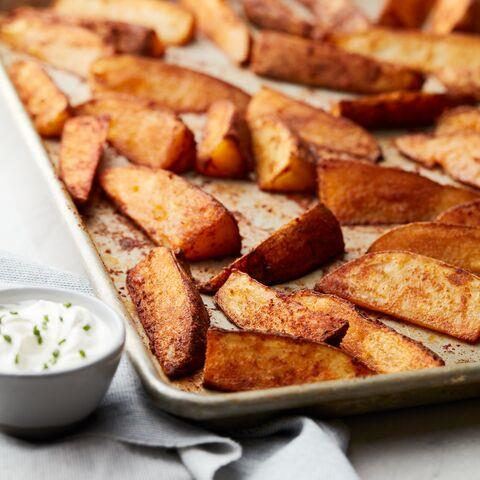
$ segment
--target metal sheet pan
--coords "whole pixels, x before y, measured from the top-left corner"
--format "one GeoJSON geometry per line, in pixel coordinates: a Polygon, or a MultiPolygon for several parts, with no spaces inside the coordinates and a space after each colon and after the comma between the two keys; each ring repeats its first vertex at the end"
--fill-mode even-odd
{"type": "MultiPolygon", "coordinates": [[[[200,374],[173,383],[166,378],[146,345],[144,333],[125,290],[125,273],[154,245],[123,216],[119,215],[99,191],[94,192],[93,200],[80,215],[54,172],[59,144],[53,141],[43,142],[36,133],[3,67],[0,71],[0,87],[12,113],[12,119],[21,130],[29,148],[77,246],[95,290],[102,299],[125,315],[127,326],[127,351],[153,401],[169,412],[188,418],[225,424],[226,419],[244,422],[259,415],[287,409],[308,408],[326,415],[350,414],[471,397],[480,393],[480,347],[468,345],[450,338],[385,318],[379,317],[395,329],[424,343],[445,359],[447,367],[353,380],[327,382],[268,390],[226,394],[202,390],[200,374]]],[[[248,250],[281,225],[296,216],[315,201],[314,197],[298,195],[274,195],[259,191],[254,183],[246,181],[222,181],[189,174],[189,179],[222,201],[236,215],[243,239],[243,251],[248,250]]],[[[325,108],[342,94],[262,80],[247,71],[235,67],[208,42],[202,40],[186,48],[170,48],[167,60],[192,67],[220,77],[253,92],[263,83],[325,108]]],[[[343,232],[348,246],[345,257],[297,281],[278,286],[285,290],[311,287],[322,274],[342,262],[359,256],[388,227],[344,227],[343,232]]],[[[389,135],[380,135],[386,165],[396,165],[408,170],[416,170],[441,183],[456,184],[438,171],[425,170],[399,157],[391,146],[389,135]]],[[[90,92],[83,81],[65,72],[48,68],[53,78],[68,95],[74,104],[88,98],[90,92]]],[[[191,265],[194,277],[204,279],[219,269],[225,262],[203,262],[191,265]]],[[[215,307],[209,297],[204,297],[214,324],[228,326],[226,319],[215,307]]],[[[4,66],[21,56],[0,45],[0,57],[4,66]]],[[[204,119],[200,117],[191,115],[183,117],[197,135],[204,119]]],[[[102,167],[127,161],[109,149],[102,167]]],[[[0,2],[2,8],[25,2],[0,2]]]]}

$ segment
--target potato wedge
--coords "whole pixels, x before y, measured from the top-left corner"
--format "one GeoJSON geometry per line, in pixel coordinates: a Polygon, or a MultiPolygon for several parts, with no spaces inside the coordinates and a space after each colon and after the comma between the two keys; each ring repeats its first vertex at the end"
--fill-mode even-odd
{"type": "Polygon", "coordinates": [[[223,285],[233,270],[244,272],[261,283],[269,285],[285,282],[300,277],[345,251],[342,232],[337,220],[330,211],[320,203],[280,228],[249,252],[236,260],[211,279],[201,287],[204,293],[214,293],[223,285]]]}
{"type": "Polygon", "coordinates": [[[432,124],[445,110],[459,105],[472,103],[473,99],[471,96],[421,92],[410,92],[403,91],[360,97],[360,98],[340,100],[333,108],[333,113],[349,119],[366,128],[372,129],[409,128],[428,125],[432,124]]]}
{"type": "Polygon", "coordinates": [[[423,24],[436,0],[387,0],[384,5],[378,19],[378,24],[389,27],[411,29],[420,28],[423,24]]]}
{"type": "Polygon", "coordinates": [[[468,95],[473,97],[477,102],[480,101],[480,67],[470,69],[467,67],[462,68],[447,68],[435,71],[435,76],[443,85],[449,93],[457,95],[468,95]]]}
{"type": "Polygon", "coordinates": [[[419,90],[424,82],[421,74],[410,69],[387,63],[383,63],[367,57],[346,52],[327,43],[278,32],[270,31],[261,31],[255,40],[252,54],[251,69],[258,75],[280,80],[312,86],[359,93],[376,93],[400,90],[419,90]]]}
{"type": "Polygon", "coordinates": [[[348,302],[332,295],[320,294],[310,290],[305,290],[292,293],[289,297],[312,311],[327,316],[344,319],[348,322],[348,329],[340,344],[340,348],[352,357],[357,359],[373,371],[377,373],[392,373],[436,367],[444,365],[443,361],[440,357],[420,343],[395,331],[381,322],[370,318],[356,310],[354,306],[348,302]]]}
{"type": "Polygon", "coordinates": [[[181,250],[187,260],[197,260],[239,254],[241,241],[236,221],[224,206],[212,197],[184,179],[164,170],[153,170],[142,167],[116,167],[104,170],[99,179],[102,187],[120,211],[132,219],[157,244],[181,250]]]}
{"type": "Polygon", "coordinates": [[[439,165],[443,168],[445,172],[457,181],[479,188],[480,186],[480,135],[473,133],[458,133],[454,135],[445,135],[437,136],[425,134],[417,134],[401,136],[395,139],[395,145],[401,154],[412,160],[416,161],[429,168],[439,165]]]}
{"type": "Polygon", "coordinates": [[[131,23],[153,29],[161,40],[167,45],[182,45],[192,40],[194,29],[194,19],[190,12],[171,2],[160,0],[81,0],[56,0],[54,7],[57,12],[61,14],[94,19],[101,19],[131,23]]]}
{"type": "Polygon", "coordinates": [[[381,150],[375,138],[368,132],[349,120],[335,117],[321,109],[314,107],[271,89],[264,87],[252,97],[247,109],[247,120],[250,125],[255,119],[266,116],[277,117],[287,123],[289,127],[296,131],[302,140],[312,147],[315,153],[320,159],[325,153],[326,156],[337,155],[360,158],[374,162],[381,156],[381,150]]]}
{"type": "Polygon", "coordinates": [[[426,22],[426,31],[438,34],[447,34],[453,31],[476,32],[480,31],[480,1],[476,0],[436,0],[426,22]]]}
{"type": "Polygon", "coordinates": [[[205,112],[217,100],[231,100],[240,112],[244,112],[250,99],[249,95],[232,85],[210,76],[184,67],[164,63],[159,60],[155,60],[125,55],[117,55],[99,59],[91,67],[89,79],[90,86],[94,92],[113,92],[133,95],[156,102],[179,113],[188,112],[205,112]]]}
{"type": "Polygon", "coordinates": [[[313,312],[281,293],[256,281],[247,274],[234,270],[223,285],[215,295],[215,302],[225,314],[230,321],[242,329],[259,331],[263,333],[286,334],[295,337],[317,342],[329,341],[337,342],[343,337],[349,325],[346,320],[313,312]]]}
{"type": "Polygon", "coordinates": [[[67,24],[40,16],[28,16],[14,16],[6,19],[0,26],[0,39],[13,48],[19,50],[37,58],[55,67],[61,68],[81,76],[86,76],[93,61],[101,57],[112,54],[115,50],[100,35],[84,27],[67,24]]]}
{"type": "Polygon", "coordinates": [[[432,258],[408,252],[378,252],[368,254],[344,265],[321,279],[315,288],[319,291],[337,295],[365,308],[381,312],[417,325],[449,335],[468,342],[475,343],[480,339],[480,277],[432,258]]]}
{"type": "Polygon", "coordinates": [[[453,206],[480,198],[477,193],[464,189],[441,185],[414,173],[394,168],[388,168],[357,161],[330,161],[318,166],[319,198],[333,213],[342,225],[391,224],[433,220],[439,213],[453,206]]]}
{"type": "Polygon", "coordinates": [[[459,107],[446,111],[439,119],[436,126],[435,133],[437,135],[450,135],[460,133],[475,133],[480,134],[480,108],[464,106],[465,107],[459,107]]]}
{"type": "Polygon", "coordinates": [[[210,39],[234,61],[239,64],[244,64],[248,61],[250,54],[251,40],[249,28],[241,18],[235,12],[227,0],[204,0],[200,2],[196,0],[181,0],[180,4],[192,13],[195,17],[197,28],[210,39]]]}
{"type": "Polygon", "coordinates": [[[480,200],[470,202],[453,207],[441,213],[435,220],[437,222],[449,224],[454,224],[475,227],[480,227],[480,200]]]}
{"type": "Polygon", "coordinates": [[[59,169],[60,176],[73,199],[78,204],[83,204],[88,200],[96,171],[106,144],[109,125],[108,119],[104,117],[84,116],[79,116],[66,121],[62,135],[60,152],[59,169]]]}
{"type": "Polygon", "coordinates": [[[60,90],[40,65],[32,61],[17,61],[11,65],[8,71],[10,78],[14,85],[18,94],[31,118],[37,132],[44,137],[57,137],[61,135],[65,123],[70,115],[70,109],[68,99],[60,90]]]}
{"type": "Polygon", "coordinates": [[[406,251],[438,259],[457,267],[478,274],[480,273],[480,228],[431,222],[424,223],[414,223],[397,227],[389,231],[376,240],[369,248],[367,252],[394,251],[406,251]]]}
{"type": "Polygon", "coordinates": [[[211,389],[230,392],[271,388],[311,383],[328,380],[362,377],[372,374],[367,368],[340,350],[325,344],[303,341],[285,336],[269,335],[255,332],[209,329],[207,337],[207,349],[203,385],[211,389]]]}
{"type": "Polygon", "coordinates": [[[245,176],[251,164],[250,145],[250,134],[244,118],[238,111],[233,103],[228,100],[218,100],[208,109],[206,121],[198,148],[198,154],[195,165],[196,170],[200,173],[207,176],[229,178],[241,178],[245,176]]]}
{"type": "Polygon", "coordinates": [[[84,103],[76,107],[75,111],[80,114],[107,116],[110,120],[110,127],[108,133],[108,138],[111,144],[122,154],[135,163],[153,168],[161,168],[180,173],[191,169],[194,163],[196,155],[196,148],[193,134],[180,119],[171,111],[154,105],[147,101],[121,95],[105,94],[84,103]]]}
{"type": "Polygon", "coordinates": [[[150,342],[150,347],[168,378],[173,378],[189,374],[202,367],[204,363],[207,331],[209,326],[209,315],[187,269],[178,261],[173,252],[162,246],[153,250],[133,268],[127,272],[126,285],[142,324],[150,342]]]}

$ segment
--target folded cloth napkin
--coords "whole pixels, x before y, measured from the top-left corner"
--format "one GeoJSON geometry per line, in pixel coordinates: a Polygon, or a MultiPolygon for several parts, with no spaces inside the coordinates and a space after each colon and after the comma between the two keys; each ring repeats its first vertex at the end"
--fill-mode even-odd
{"type": "MultiPolygon", "coordinates": [[[[353,480],[358,478],[344,453],[348,438],[341,424],[333,422],[321,422],[302,416],[281,417],[257,427],[217,433],[169,415],[151,403],[127,357],[124,356],[109,391],[100,407],[74,434],[57,441],[33,443],[0,434],[1,478],[20,480],[26,479],[71,480],[81,479],[98,480],[107,478],[135,480],[182,479],[216,480],[221,479],[297,479],[353,480]]],[[[93,294],[88,281],[68,273],[28,263],[5,252],[0,252],[0,288],[17,285],[36,285],[58,287],[93,294]]]]}

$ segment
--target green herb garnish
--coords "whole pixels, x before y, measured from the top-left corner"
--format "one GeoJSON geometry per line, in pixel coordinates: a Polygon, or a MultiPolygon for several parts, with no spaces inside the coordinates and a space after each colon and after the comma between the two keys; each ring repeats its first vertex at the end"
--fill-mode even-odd
{"type": "Polygon", "coordinates": [[[91,328],[91,326],[87,324],[88,325],[83,326],[83,330],[85,331],[89,331],[91,328]]]}
{"type": "Polygon", "coordinates": [[[63,323],[64,320],[62,316],[59,316],[60,323],[61,321],[63,323]]]}
{"type": "Polygon", "coordinates": [[[13,311],[8,312],[12,315],[18,315],[18,312],[14,311],[13,311]]]}
{"type": "Polygon", "coordinates": [[[58,344],[60,346],[66,342],[66,339],[63,339],[59,341],[58,344]]]}
{"type": "Polygon", "coordinates": [[[60,352],[57,348],[52,354],[54,358],[58,358],[60,354],[60,352]]]}
{"type": "Polygon", "coordinates": [[[10,344],[12,343],[12,339],[11,336],[7,335],[3,335],[4,340],[8,343],[10,344]]]}
{"type": "Polygon", "coordinates": [[[47,363],[44,363],[43,366],[43,370],[48,370],[49,368],[49,367],[47,363]]]}
{"type": "Polygon", "coordinates": [[[49,317],[48,315],[44,315],[43,320],[46,324],[47,323],[49,322],[49,317]]]}
{"type": "Polygon", "coordinates": [[[69,303],[65,303],[63,304],[65,308],[70,308],[72,305],[72,303],[68,302],[69,303]]]}
{"type": "Polygon", "coordinates": [[[14,363],[17,365],[18,363],[19,365],[19,354],[17,353],[15,357],[14,363]]]}
{"type": "Polygon", "coordinates": [[[82,358],[85,358],[86,356],[86,354],[84,350],[79,350],[79,353],[82,358]]]}
{"type": "Polygon", "coordinates": [[[37,325],[35,325],[33,329],[33,334],[37,337],[37,341],[39,345],[43,343],[43,340],[41,335],[40,330],[39,330],[37,325]]]}

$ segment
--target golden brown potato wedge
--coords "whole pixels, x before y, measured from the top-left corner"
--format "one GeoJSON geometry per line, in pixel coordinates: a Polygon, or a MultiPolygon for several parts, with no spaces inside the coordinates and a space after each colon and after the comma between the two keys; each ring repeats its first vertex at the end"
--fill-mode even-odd
{"type": "Polygon", "coordinates": [[[334,114],[347,118],[366,128],[372,129],[407,128],[432,124],[445,110],[459,105],[473,103],[472,96],[453,95],[441,93],[411,92],[401,91],[350,99],[340,100],[333,109],[334,114]]]}
{"type": "Polygon", "coordinates": [[[368,252],[391,251],[406,251],[434,258],[468,271],[478,274],[480,273],[480,228],[457,225],[452,225],[441,223],[428,222],[424,223],[414,223],[397,227],[384,234],[371,245],[368,252]]]}
{"type": "Polygon", "coordinates": [[[458,133],[454,135],[443,135],[439,136],[424,134],[415,134],[402,136],[395,139],[395,145],[400,152],[405,156],[429,168],[439,165],[444,169],[444,171],[457,181],[476,187],[480,187],[480,135],[473,133],[458,133]]]}
{"type": "Polygon", "coordinates": [[[444,365],[443,361],[433,352],[420,343],[395,331],[381,322],[370,318],[356,310],[354,306],[347,301],[331,295],[322,294],[309,290],[293,292],[289,297],[312,311],[325,316],[343,319],[348,322],[348,329],[340,344],[340,348],[351,356],[356,358],[373,371],[377,373],[391,373],[436,367],[444,365]]]}
{"type": "Polygon", "coordinates": [[[122,154],[135,163],[153,168],[161,168],[180,173],[192,168],[196,155],[195,141],[193,134],[176,114],[169,110],[156,106],[150,102],[122,95],[107,94],[93,99],[76,107],[75,112],[82,114],[107,116],[110,120],[110,125],[108,136],[110,143],[122,154]]]}
{"type": "Polygon", "coordinates": [[[100,177],[102,187],[120,211],[132,219],[157,244],[181,250],[187,260],[197,260],[239,254],[241,241],[236,221],[224,206],[212,197],[184,179],[164,170],[153,170],[141,167],[117,167],[104,170],[100,177]]]}
{"type": "Polygon", "coordinates": [[[465,107],[459,107],[446,111],[439,119],[435,131],[435,135],[450,135],[460,133],[475,133],[480,134],[480,108],[464,106],[465,107]]]}
{"type": "Polygon", "coordinates": [[[41,66],[32,61],[18,61],[11,65],[9,72],[10,77],[38,133],[43,136],[48,137],[55,137],[60,136],[64,125],[70,114],[70,109],[68,99],[57,87],[41,66]]]}
{"type": "Polygon", "coordinates": [[[246,273],[260,282],[268,285],[285,282],[299,277],[317,268],[321,265],[344,251],[344,243],[341,229],[337,220],[330,211],[320,203],[280,228],[249,252],[236,260],[201,287],[205,293],[212,293],[217,291],[225,282],[230,274],[234,269],[246,273]]]}
{"type": "Polygon", "coordinates": [[[441,213],[435,220],[437,222],[476,227],[480,227],[480,200],[470,202],[453,207],[441,213]]]}
{"type": "Polygon", "coordinates": [[[103,56],[112,54],[115,50],[100,35],[84,27],[63,23],[40,16],[14,16],[5,20],[0,27],[0,38],[14,49],[24,52],[56,67],[70,71],[81,76],[86,76],[93,61],[103,56]]]}
{"type": "Polygon", "coordinates": [[[420,28],[423,24],[436,0],[387,0],[384,4],[382,11],[379,16],[377,24],[389,27],[411,29],[420,28]]]}
{"type": "Polygon", "coordinates": [[[198,148],[198,154],[195,167],[198,172],[208,176],[230,178],[241,178],[245,176],[251,164],[250,145],[250,134],[243,116],[238,111],[233,103],[228,100],[218,100],[208,109],[206,121],[198,148]]]}
{"type": "Polygon", "coordinates": [[[251,69],[258,75],[285,81],[313,86],[360,93],[376,93],[400,90],[419,90],[424,82],[421,74],[410,69],[395,65],[378,61],[364,56],[348,53],[325,42],[307,39],[289,34],[271,31],[261,31],[255,40],[252,54],[251,69]]]}
{"type": "Polygon", "coordinates": [[[319,198],[333,213],[342,225],[391,224],[433,220],[439,213],[453,206],[480,198],[477,193],[464,189],[441,185],[414,173],[394,168],[388,168],[357,161],[330,161],[318,166],[319,198]]]}
{"type": "Polygon", "coordinates": [[[79,204],[83,204],[88,200],[96,171],[106,144],[109,125],[108,119],[103,117],[84,116],[69,119],[65,124],[62,135],[60,153],[59,168],[60,176],[74,201],[79,204]]]}
{"type": "Polygon", "coordinates": [[[476,0],[436,0],[426,22],[426,30],[433,33],[440,34],[447,34],[453,31],[476,32],[480,31],[480,1],[476,0]]]}
{"type": "Polygon", "coordinates": [[[378,252],[365,255],[340,267],[320,280],[315,289],[340,296],[362,307],[381,312],[405,321],[461,339],[465,341],[475,343],[480,339],[480,277],[432,258],[408,252],[378,252]]]}
{"type": "Polygon", "coordinates": [[[256,281],[247,274],[234,270],[223,285],[215,295],[215,301],[230,321],[242,329],[258,331],[263,333],[286,334],[295,337],[317,342],[328,341],[338,342],[344,335],[348,327],[348,321],[332,316],[327,316],[310,311],[305,307],[281,293],[256,281]]]}
{"type": "Polygon", "coordinates": [[[217,100],[231,100],[240,112],[244,112],[250,99],[249,95],[236,87],[211,76],[183,67],[165,63],[161,61],[125,55],[117,55],[99,59],[91,67],[89,79],[90,86],[94,92],[113,92],[133,95],[159,103],[179,113],[186,112],[205,112],[217,100]]]}
{"type": "Polygon", "coordinates": [[[366,367],[340,350],[325,344],[304,341],[284,336],[263,334],[258,332],[236,331],[228,331],[216,329],[209,329],[207,337],[207,349],[204,376],[204,386],[211,389],[226,391],[238,391],[262,389],[311,383],[328,380],[353,378],[366,376],[372,374],[366,367]]]}
{"type": "Polygon", "coordinates": [[[235,12],[227,0],[204,0],[200,2],[196,0],[181,0],[180,4],[193,13],[196,21],[197,28],[209,38],[234,61],[239,64],[243,64],[248,61],[250,54],[251,39],[249,28],[245,23],[235,12]]]}
{"type": "Polygon", "coordinates": [[[153,29],[161,40],[168,45],[181,45],[189,42],[193,36],[194,26],[194,19],[190,12],[175,4],[167,1],[157,0],[56,0],[54,7],[57,13],[92,19],[101,19],[131,23],[153,29]]]}
{"type": "Polygon", "coordinates": [[[128,290],[149,340],[151,349],[167,376],[172,378],[189,374],[203,366],[205,356],[206,338],[209,322],[209,316],[189,273],[177,259],[172,251],[159,246],[153,250],[133,268],[128,271],[126,283],[128,290]]]}
{"type": "Polygon", "coordinates": [[[435,76],[443,85],[448,92],[457,95],[469,95],[476,99],[477,102],[480,101],[480,67],[470,69],[467,67],[461,68],[447,68],[435,71],[435,76]]]}
{"type": "Polygon", "coordinates": [[[346,157],[355,157],[374,162],[380,157],[381,153],[380,147],[374,137],[368,132],[349,120],[335,117],[321,109],[314,107],[271,89],[264,87],[255,94],[248,106],[247,115],[247,120],[250,125],[255,119],[266,116],[277,117],[287,123],[300,137],[304,142],[313,147],[314,153],[321,158],[322,154],[346,157]]]}

